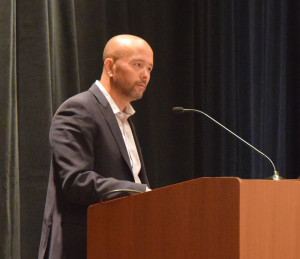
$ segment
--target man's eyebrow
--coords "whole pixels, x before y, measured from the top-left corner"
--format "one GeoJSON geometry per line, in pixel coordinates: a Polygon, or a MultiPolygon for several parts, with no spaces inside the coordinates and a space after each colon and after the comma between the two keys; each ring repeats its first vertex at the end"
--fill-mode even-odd
{"type": "MultiPolygon", "coordinates": [[[[136,61],[147,63],[144,59],[136,58],[135,58],[131,61],[134,62],[138,62],[136,61]]],[[[152,67],[153,67],[153,63],[148,64],[152,67]]]]}
{"type": "Polygon", "coordinates": [[[145,62],[145,60],[140,58],[133,58],[132,62],[133,61],[138,61],[145,62]]]}

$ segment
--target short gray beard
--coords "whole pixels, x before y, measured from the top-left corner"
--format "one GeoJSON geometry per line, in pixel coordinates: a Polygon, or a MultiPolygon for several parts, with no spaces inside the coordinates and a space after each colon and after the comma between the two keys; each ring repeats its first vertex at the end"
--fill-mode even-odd
{"type": "Polygon", "coordinates": [[[135,90],[133,85],[133,87],[129,89],[125,89],[121,87],[116,86],[118,87],[117,88],[120,92],[120,93],[133,101],[136,100],[141,99],[143,96],[144,92],[143,92],[140,94],[138,94],[135,90]]]}

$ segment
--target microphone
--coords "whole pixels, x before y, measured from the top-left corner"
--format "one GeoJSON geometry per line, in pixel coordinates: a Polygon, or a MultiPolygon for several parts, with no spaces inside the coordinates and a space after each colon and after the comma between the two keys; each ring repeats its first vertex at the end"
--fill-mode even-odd
{"type": "Polygon", "coordinates": [[[274,174],[266,179],[281,180],[283,179],[279,174],[273,162],[269,157],[249,143],[227,128],[219,122],[207,114],[200,110],[192,109],[186,109],[182,107],[174,107],[173,106],[172,111],[176,113],[193,112],[200,113],[202,114],[220,126],[233,135],[244,143],[251,147],[254,150],[264,157],[268,159],[272,165],[274,170],[274,174]]]}

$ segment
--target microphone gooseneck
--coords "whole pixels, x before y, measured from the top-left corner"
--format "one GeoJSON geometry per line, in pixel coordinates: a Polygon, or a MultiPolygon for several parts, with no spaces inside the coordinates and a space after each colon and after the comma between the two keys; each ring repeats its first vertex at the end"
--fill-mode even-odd
{"type": "Polygon", "coordinates": [[[233,132],[210,116],[204,112],[200,110],[192,109],[186,109],[182,107],[174,107],[173,106],[172,111],[177,113],[192,112],[200,113],[202,114],[220,126],[233,135],[244,143],[246,144],[261,155],[268,159],[272,165],[274,170],[274,175],[273,175],[267,179],[279,180],[283,179],[279,174],[273,162],[269,157],[249,143],[233,132]]]}

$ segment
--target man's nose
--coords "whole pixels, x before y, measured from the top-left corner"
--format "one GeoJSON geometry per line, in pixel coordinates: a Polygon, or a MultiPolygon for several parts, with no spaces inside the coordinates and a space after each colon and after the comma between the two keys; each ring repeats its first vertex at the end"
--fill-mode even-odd
{"type": "Polygon", "coordinates": [[[149,77],[150,79],[150,72],[147,67],[146,67],[142,69],[142,78],[148,79],[149,77]]]}

